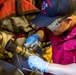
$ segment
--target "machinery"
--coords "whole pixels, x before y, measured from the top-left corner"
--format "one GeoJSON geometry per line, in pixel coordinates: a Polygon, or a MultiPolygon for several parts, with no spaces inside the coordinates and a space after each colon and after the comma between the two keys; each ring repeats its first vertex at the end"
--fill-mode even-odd
{"type": "MultiPolygon", "coordinates": [[[[41,49],[39,45],[36,46],[32,48],[28,47],[23,47],[19,45],[14,41],[11,39],[7,42],[7,43],[5,47],[5,49],[9,52],[15,53],[22,56],[23,59],[24,57],[24,60],[27,60],[28,57],[32,55],[37,55],[41,57],[42,57],[43,53],[44,53],[42,49],[41,49]]],[[[35,74],[36,75],[40,75],[44,74],[40,72],[36,69],[32,70],[30,70],[34,73],[35,73],[35,74]]],[[[17,59],[21,66],[21,63],[18,57],[17,59]]],[[[25,70],[26,70],[26,68],[22,68],[25,70]]],[[[28,71],[29,71],[29,70],[28,69],[28,71]]],[[[32,74],[33,75],[34,74],[32,74]]]]}
{"type": "MultiPolygon", "coordinates": [[[[46,46],[48,47],[50,43],[48,43],[43,46],[43,48],[41,47],[39,43],[37,46],[36,46],[32,48],[28,47],[27,48],[23,47],[23,43],[26,41],[22,42],[22,40],[20,40],[20,43],[18,39],[22,39],[22,36],[19,37],[19,36],[15,38],[15,35],[13,33],[17,34],[18,36],[21,32],[22,33],[26,36],[23,36],[25,39],[29,36],[33,34],[38,28],[34,25],[31,23],[31,19],[33,19],[39,12],[39,11],[38,9],[35,13],[35,9],[34,12],[29,12],[29,14],[26,10],[24,14],[24,15],[21,16],[17,14],[15,14],[16,16],[8,16],[11,15],[12,13],[10,12],[14,12],[12,11],[6,11],[8,10],[5,11],[9,12],[4,14],[7,14],[5,15],[4,16],[1,12],[0,16],[1,14],[0,21],[0,60],[4,60],[2,61],[0,61],[0,63],[5,63],[3,64],[1,64],[0,67],[4,66],[3,67],[6,68],[5,64],[8,65],[8,64],[3,61],[5,61],[9,62],[8,59],[10,59],[10,64],[11,62],[12,57],[16,52],[17,56],[19,55],[23,57],[21,58],[27,60],[27,58],[31,55],[37,55],[46,60],[50,62],[50,56],[51,56],[49,51],[42,49],[46,46]],[[46,56],[45,54],[45,50],[47,54],[46,56]],[[8,15],[8,13],[9,13],[11,14],[8,15]],[[6,17],[7,16],[7,19],[6,17]]],[[[37,0],[39,1],[33,0],[22,0],[23,3],[25,8],[26,8],[25,5],[27,6],[33,7],[35,7],[30,4],[26,4],[30,2],[26,2],[28,1],[32,1],[34,5],[38,8],[40,8],[41,2],[44,0],[37,0]]],[[[22,68],[26,71],[27,70],[31,72],[31,74],[29,75],[42,75],[44,74],[40,72],[36,69],[34,70],[30,70],[26,68],[22,68]]],[[[4,8],[0,9],[2,10],[3,13],[6,7],[7,10],[8,9],[8,2],[9,4],[10,2],[10,0],[4,0],[6,1],[5,3],[7,4],[4,4],[4,8]]],[[[12,69],[13,67],[12,65],[11,67],[9,66],[9,69],[12,69]]],[[[18,9],[20,10],[19,4],[21,3],[18,4],[18,9]]],[[[19,58],[17,58],[18,62],[20,63],[19,58]]],[[[9,6],[10,7],[9,9],[12,9],[12,6],[9,6]]],[[[32,10],[32,8],[29,10],[27,11],[30,11],[32,10]]],[[[1,75],[6,75],[2,73],[3,74],[0,74],[1,75]]],[[[19,1],[20,3],[20,0],[16,0],[19,1]]],[[[15,3],[13,2],[11,2],[11,3],[15,3]]],[[[13,5],[15,4],[10,4],[12,5],[13,5]]],[[[6,71],[8,71],[7,68],[6,71]]],[[[1,71],[1,67],[0,69],[1,71]]],[[[12,72],[8,72],[10,73],[12,72]]],[[[7,74],[9,75],[11,74],[7,74]]],[[[19,73],[18,75],[20,75],[19,73]]],[[[23,75],[22,73],[21,75],[23,75]]],[[[25,75],[27,75],[26,73],[25,75]]],[[[17,12],[18,14],[18,11],[17,12]]]]}
{"type": "Polygon", "coordinates": [[[26,59],[30,56],[33,55],[37,55],[41,57],[42,57],[43,53],[44,53],[42,49],[39,45],[36,46],[31,48],[30,46],[28,47],[23,47],[19,45],[14,41],[11,39],[7,42],[7,43],[5,47],[5,49],[9,52],[17,53],[18,54],[22,56],[22,57],[26,59]]]}

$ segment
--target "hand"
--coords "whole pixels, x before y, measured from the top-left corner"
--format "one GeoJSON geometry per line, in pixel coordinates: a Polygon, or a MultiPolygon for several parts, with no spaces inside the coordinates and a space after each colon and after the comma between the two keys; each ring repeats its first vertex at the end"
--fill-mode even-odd
{"type": "Polygon", "coordinates": [[[38,41],[40,37],[38,34],[33,34],[33,35],[29,37],[26,39],[26,43],[23,45],[26,47],[30,47],[28,46],[32,47],[38,44],[38,41]]]}
{"type": "Polygon", "coordinates": [[[32,69],[36,68],[42,72],[48,72],[48,69],[47,69],[49,62],[44,61],[43,59],[37,56],[29,56],[28,59],[28,64],[31,69],[32,69]]]}

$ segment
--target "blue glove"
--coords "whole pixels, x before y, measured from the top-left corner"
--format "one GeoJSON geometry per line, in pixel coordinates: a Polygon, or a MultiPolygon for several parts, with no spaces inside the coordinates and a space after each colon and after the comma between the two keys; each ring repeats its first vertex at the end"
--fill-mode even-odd
{"type": "Polygon", "coordinates": [[[43,59],[37,56],[29,56],[28,59],[28,64],[31,69],[34,69],[35,68],[41,71],[42,72],[48,72],[48,68],[47,70],[49,62],[44,61],[43,59]]]}
{"type": "Polygon", "coordinates": [[[30,47],[28,46],[32,47],[38,44],[38,41],[40,37],[38,34],[33,34],[33,35],[29,37],[26,39],[26,43],[23,45],[26,47],[30,47]]]}

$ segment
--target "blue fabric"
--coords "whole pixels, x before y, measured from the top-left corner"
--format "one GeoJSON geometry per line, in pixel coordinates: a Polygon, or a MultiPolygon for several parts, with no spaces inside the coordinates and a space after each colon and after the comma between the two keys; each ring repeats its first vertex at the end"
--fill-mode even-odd
{"type": "Polygon", "coordinates": [[[54,17],[55,18],[47,17],[43,14],[41,13],[37,15],[32,21],[33,24],[39,27],[44,27],[50,25],[57,17],[58,19],[58,16],[54,17]]]}
{"type": "Polygon", "coordinates": [[[32,21],[33,24],[39,27],[44,27],[49,25],[57,19],[58,17],[70,15],[72,13],[76,10],[76,0],[44,0],[41,7],[42,7],[41,10],[41,11],[32,21]],[[68,11],[68,12],[67,13],[67,11],[68,11]]]}
{"type": "Polygon", "coordinates": [[[12,58],[12,62],[11,63],[18,68],[25,74],[23,75],[29,75],[30,73],[30,71],[22,69],[24,68],[28,68],[27,69],[31,70],[29,66],[28,65],[28,61],[22,58],[21,56],[14,54],[12,58]],[[18,56],[18,57],[17,58],[17,56],[18,56]],[[18,59],[19,59],[19,60],[18,61],[18,59]],[[19,63],[19,61],[20,61],[20,62],[19,63]]]}

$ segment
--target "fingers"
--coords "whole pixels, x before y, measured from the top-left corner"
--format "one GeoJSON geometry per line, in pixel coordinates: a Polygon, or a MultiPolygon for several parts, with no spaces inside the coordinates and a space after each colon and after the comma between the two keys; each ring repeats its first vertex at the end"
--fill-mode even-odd
{"type": "Polygon", "coordinates": [[[30,46],[33,41],[31,41],[24,44],[25,47],[30,47],[30,46]]]}
{"type": "Polygon", "coordinates": [[[31,45],[35,40],[36,39],[32,37],[28,37],[30,38],[26,39],[26,43],[23,45],[26,47],[30,47],[31,45]]]}
{"type": "Polygon", "coordinates": [[[35,35],[31,36],[26,39],[26,43],[23,45],[26,47],[33,47],[37,45],[38,43],[38,38],[35,38],[39,36],[35,34],[34,34],[35,35]]]}
{"type": "Polygon", "coordinates": [[[25,47],[33,47],[37,45],[38,44],[38,40],[36,39],[32,39],[32,41],[29,41],[24,44],[25,47]]]}
{"type": "Polygon", "coordinates": [[[38,44],[38,40],[36,38],[35,42],[32,43],[31,46],[32,47],[36,46],[38,44]]]}

